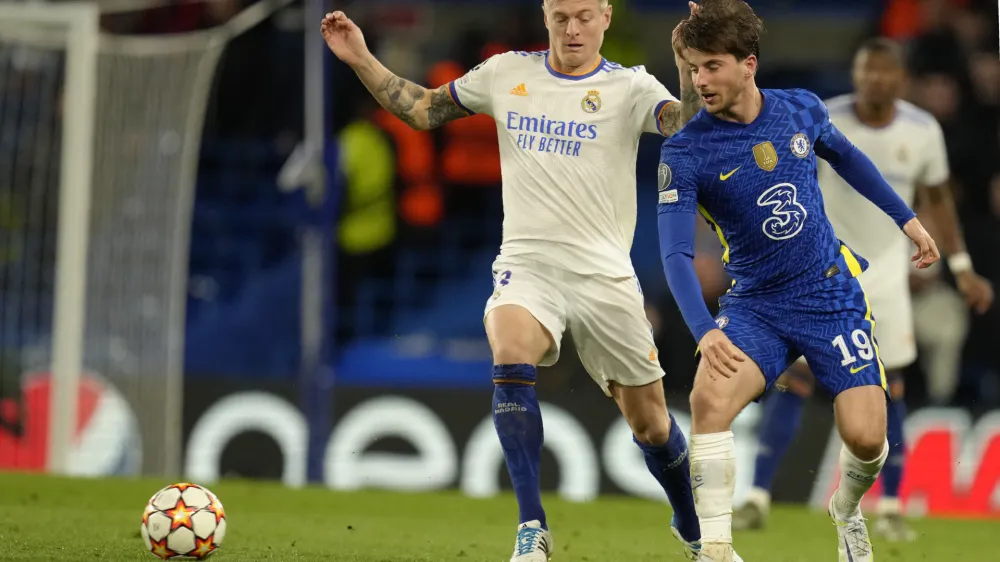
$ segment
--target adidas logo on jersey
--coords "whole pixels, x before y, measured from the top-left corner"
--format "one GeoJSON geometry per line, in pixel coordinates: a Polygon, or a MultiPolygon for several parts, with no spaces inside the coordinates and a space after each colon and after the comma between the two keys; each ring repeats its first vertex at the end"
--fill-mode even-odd
{"type": "Polygon", "coordinates": [[[510,90],[510,95],[523,96],[528,96],[528,93],[524,83],[522,83],[510,90]]]}

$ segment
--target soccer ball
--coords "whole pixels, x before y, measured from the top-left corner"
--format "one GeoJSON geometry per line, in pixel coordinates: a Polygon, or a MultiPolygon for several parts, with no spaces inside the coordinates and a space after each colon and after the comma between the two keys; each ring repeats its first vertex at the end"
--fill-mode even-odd
{"type": "Polygon", "coordinates": [[[224,508],[215,495],[206,488],[191,483],[178,483],[163,488],[149,499],[142,516],[141,535],[146,548],[154,555],[162,559],[204,559],[216,551],[222,543],[227,529],[227,523],[224,508]]]}

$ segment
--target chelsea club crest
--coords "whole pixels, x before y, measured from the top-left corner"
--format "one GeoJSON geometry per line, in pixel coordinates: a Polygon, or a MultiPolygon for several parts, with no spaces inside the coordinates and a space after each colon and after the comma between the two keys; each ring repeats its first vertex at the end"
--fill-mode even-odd
{"type": "Polygon", "coordinates": [[[602,103],[598,90],[590,90],[581,102],[581,106],[584,111],[588,113],[595,113],[600,110],[602,103]]]}
{"type": "Polygon", "coordinates": [[[804,158],[808,156],[810,151],[810,142],[808,138],[805,134],[800,132],[793,136],[790,143],[790,149],[793,154],[794,155],[799,158],[804,158]]]}

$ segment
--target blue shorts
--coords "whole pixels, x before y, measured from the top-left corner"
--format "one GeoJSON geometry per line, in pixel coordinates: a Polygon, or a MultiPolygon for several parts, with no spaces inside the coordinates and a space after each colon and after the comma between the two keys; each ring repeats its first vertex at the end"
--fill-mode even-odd
{"type": "Polygon", "coordinates": [[[790,364],[801,356],[805,357],[817,381],[833,398],[846,389],[862,386],[875,385],[888,392],[885,372],[874,336],[875,317],[857,277],[861,269],[856,257],[844,246],[836,264],[839,271],[816,285],[788,292],[780,298],[724,297],[716,321],[731,341],[760,367],[769,389],[790,364]]]}

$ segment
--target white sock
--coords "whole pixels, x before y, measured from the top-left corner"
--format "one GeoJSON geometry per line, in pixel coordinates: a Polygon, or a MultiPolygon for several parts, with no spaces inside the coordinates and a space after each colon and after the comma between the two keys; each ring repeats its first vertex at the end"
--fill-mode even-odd
{"type": "Polygon", "coordinates": [[[883,517],[885,516],[902,515],[902,505],[900,499],[897,497],[889,497],[883,496],[879,501],[877,508],[878,515],[883,517]]]}
{"type": "Polygon", "coordinates": [[[849,516],[858,511],[863,496],[872,486],[876,480],[887,458],[889,448],[887,440],[879,457],[871,461],[863,461],[859,459],[844,445],[841,450],[839,462],[841,474],[840,482],[833,504],[838,515],[849,516]]]}
{"type": "Polygon", "coordinates": [[[717,433],[692,435],[690,441],[690,461],[693,491],[696,511],[699,517],[703,543],[732,543],[732,505],[736,480],[736,466],[734,440],[732,431],[717,433]]]}

